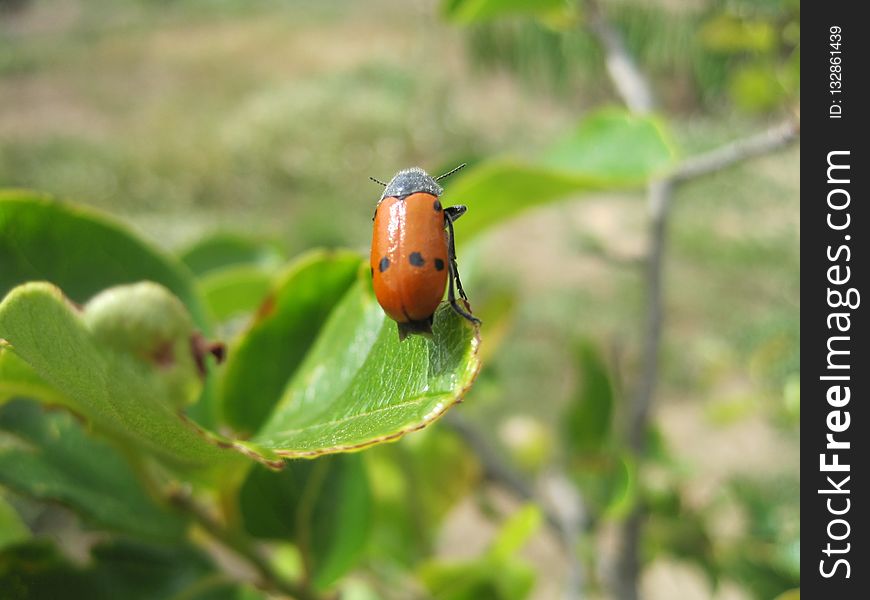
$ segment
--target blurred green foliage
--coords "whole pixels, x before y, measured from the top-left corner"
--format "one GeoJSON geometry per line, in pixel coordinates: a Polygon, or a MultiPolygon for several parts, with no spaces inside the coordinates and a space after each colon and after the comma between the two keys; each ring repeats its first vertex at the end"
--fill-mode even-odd
{"type": "MultiPolygon", "coordinates": [[[[685,113],[702,108],[722,112],[724,102],[748,112],[774,111],[795,102],[799,95],[800,2],[796,0],[778,0],[763,2],[719,0],[680,8],[645,2],[614,2],[606,4],[608,16],[624,34],[627,44],[653,82],[667,109],[685,113]]],[[[534,2],[488,2],[445,0],[443,10],[457,21],[474,24],[469,42],[472,55],[481,65],[507,67],[532,86],[545,85],[557,93],[571,96],[580,92],[594,103],[609,97],[610,93],[600,84],[605,78],[601,53],[591,33],[581,26],[588,12],[582,1],[553,3],[564,13],[571,14],[570,7],[575,7],[576,19],[551,19],[553,5],[534,2]],[[508,17],[523,13],[537,15],[537,19],[492,19],[493,15],[508,17]],[[490,4],[505,8],[497,14],[490,4]]]]}
{"type": "Polygon", "coordinates": [[[296,462],[277,473],[257,466],[248,474],[239,492],[240,511],[245,530],[257,537],[290,542],[297,546],[304,562],[306,572],[317,588],[327,588],[348,571],[358,559],[368,539],[371,520],[371,497],[362,458],[357,453],[324,458],[320,460],[296,462]]]}
{"type": "MultiPolygon", "coordinates": [[[[471,380],[467,333],[452,321],[434,349],[420,339],[398,345],[358,270],[378,189],[367,181],[416,162],[438,173],[466,159],[471,166],[446,181],[445,203],[470,205],[457,227],[462,274],[475,311],[484,319],[481,375],[462,410],[507,462],[529,478],[563,470],[582,500],[584,517],[578,544],[590,594],[603,592],[601,540],[639,506],[648,514],[642,546],[645,567],[682,561],[713,590],[732,584],[754,598],[789,597],[799,585],[799,507],[791,457],[800,415],[799,278],[794,157],[760,160],[680,188],[670,231],[659,413],[642,458],[624,447],[626,401],[637,367],[644,206],[636,191],[689,156],[756,130],[771,116],[799,111],[800,7],[796,0],[720,1],[689,5],[624,1],[602,4],[652,82],[661,104],[658,115],[640,118],[604,105],[616,103],[584,3],[514,0],[447,0],[420,13],[388,0],[361,7],[339,0],[318,3],[91,0],[50,9],[36,0],[0,17],[0,184],[33,188],[97,206],[132,224],[126,227],[91,211],[29,193],[7,192],[0,200],[0,294],[31,279],[49,279],[79,304],[109,286],[146,279],[162,282],[185,303],[201,329],[229,341],[229,363],[211,372],[190,418],[209,430],[199,435],[170,412],[129,409],[121,427],[107,411],[102,422],[63,382],[85,389],[91,348],[83,337],[35,371],[47,341],[25,360],[0,347],[0,588],[38,596],[112,597],[259,598],[264,595],[208,557],[215,545],[164,497],[179,484],[210,509],[232,539],[251,539],[282,575],[356,598],[541,598],[567,567],[539,551],[550,542],[540,507],[505,506],[488,482],[488,467],[445,425],[355,454],[296,461],[277,473],[241,458],[252,454],[277,465],[270,450],[296,435],[291,453],[364,445],[416,427],[471,380]],[[78,540],[98,531],[83,567],[46,540],[44,521],[71,514],[80,530],[55,536],[78,540]],[[239,456],[207,473],[174,464],[164,454],[225,455],[207,440],[235,445],[239,456]],[[409,396],[422,402],[391,421],[366,417],[383,400],[394,408],[409,396]],[[727,450],[750,439],[757,465],[729,458],[727,450]],[[74,407],[85,423],[18,397],[74,407]],[[354,432],[332,421],[363,416],[354,432]],[[459,526],[462,542],[451,546],[448,533],[459,526]],[[299,424],[328,433],[299,436],[299,424]],[[350,248],[301,254],[320,246],[350,248]]],[[[53,342],[76,330],[73,310],[49,293],[40,328],[56,327],[53,342]]],[[[113,396],[147,404],[160,384],[118,378],[113,396]]],[[[8,336],[17,352],[32,322],[21,312],[8,336]]]]}

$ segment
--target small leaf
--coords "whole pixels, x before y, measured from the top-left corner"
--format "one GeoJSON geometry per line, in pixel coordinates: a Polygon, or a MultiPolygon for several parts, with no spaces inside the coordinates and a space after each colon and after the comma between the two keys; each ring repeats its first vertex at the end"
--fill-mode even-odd
{"type": "Polygon", "coordinates": [[[12,352],[9,346],[0,338],[0,405],[11,398],[20,397],[38,398],[45,402],[52,404],[65,404],[69,401],[58,391],[39,377],[30,366],[12,352]]]}
{"type": "Polygon", "coordinates": [[[179,257],[195,275],[200,276],[231,266],[247,265],[265,268],[274,268],[283,261],[283,255],[273,246],[228,233],[219,233],[204,238],[182,251],[179,257]]]}
{"type": "Polygon", "coordinates": [[[579,348],[577,354],[580,366],[581,384],[570,404],[564,420],[563,434],[567,447],[576,454],[587,454],[601,452],[609,439],[612,426],[612,417],[614,400],[612,382],[607,368],[595,347],[588,343],[582,343],[579,348]]]}
{"type": "Polygon", "coordinates": [[[224,419],[240,431],[255,432],[266,419],[336,305],[355,280],[362,260],[358,254],[349,252],[314,251],[293,262],[279,278],[273,289],[264,300],[252,325],[231,349],[225,370],[221,400],[224,419]]]}
{"type": "Polygon", "coordinates": [[[535,16],[547,19],[564,18],[571,13],[571,5],[564,0],[445,0],[442,4],[442,12],[448,19],[465,24],[512,16],[535,16]]]}
{"type": "Polygon", "coordinates": [[[573,464],[572,475],[582,492],[587,510],[597,518],[622,519],[636,506],[639,494],[636,462],[628,454],[610,451],[603,453],[583,456],[573,464]]]}
{"type": "Polygon", "coordinates": [[[514,556],[541,525],[542,519],[541,511],[535,506],[529,505],[516,512],[505,524],[485,554],[480,558],[466,562],[432,560],[424,564],[419,570],[420,579],[433,596],[439,600],[476,600],[482,598],[497,600],[522,600],[528,596],[534,585],[535,571],[514,556]]]}
{"type": "Polygon", "coordinates": [[[200,329],[207,330],[205,312],[193,286],[189,272],[180,264],[139,239],[123,226],[102,215],[33,192],[19,191],[0,191],[0,265],[0,297],[16,286],[27,281],[47,280],[55,284],[74,302],[83,303],[103,289],[117,284],[148,280],[160,283],[168,288],[185,303],[200,329]]]}
{"type": "Polygon", "coordinates": [[[748,53],[759,54],[771,52],[777,43],[776,32],[771,24],[761,21],[748,21],[726,13],[719,13],[703,25],[699,32],[700,39],[706,48],[715,52],[726,54],[748,53]]]}
{"type": "Polygon", "coordinates": [[[409,568],[418,563],[420,559],[430,555],[444,518],[458,502],[469,494],[480,481],[480,466],[474,456],[456,434],[446,427],[433,427],[425,430],[396,444],[384,444],[366,452],[365,456],[374,498],[374,524],[372,533],[371,552],[409,568]]]}
{"type": "Polygon", "coordinates": [[[495,560],[505,560],[518,552],[539,529],[542,522],[542,515],[540,509],[533,505],[527,505],[516,512],[502,527],[498,535],[491,545],[488,551],[488,556],[495,560]]]}
{"type": "Polygon", "coordinates": [[[786,92],[773,65],[761,62],[745,64],[735,70],[729,82],[729,92],[733,101],[742,109],[752,112],[760,112],[774,109],[786,98],[786,92]]]}
{"type": "Polygon", "coordinates": [[[272,283],[273,273],[260,267],[248,265],[238,265],[215,270],[204,275],[198,280],[197,285],[204,300],[211,316],[216,322],[222,322],[237,315],[251,313],[257,308],[266,296],[272,283]]]}
{"type": "Polygon", "coordinates": [[[445,197],[447,203],[468,204],[469,210],[455,226],[457,239],[461,241],[475,236],[487,229],[529,208],[562,199],[579,192],[600,189],[600,183],[589,178],[560,172],[548,167],[528,165],[517,161],[501,159],[482,164],[452,183],[445,197]]]}
{"type": "Polygon", "coordinates": [[[0,552],[5,547],[25,541],[31,537],[30,531],[18,515],[16,511],[5,499],[0,492],[0,552]]]}
{"type": "Polygon", "coordinates": [[[576,131],[554,146],[535,163],[524,163],[513,160],[498,159],[471,169],[451,184],[445,196],[447,203],[468,204],[469,210],[456,225],[457,240],[463,241],[529,208],[564,199],[590,191],[636,187],[664,172],[674,163],[674,153],[661,124],[653,118],[632,116],[624,111],[604,110],[583,120],[576,131]]]}
{"type": "MultiPolygon", "coordinates": [[[[783,408],[786,415],[795,423],[800,423],[800,375],[793,373],[788,376],[783,387],[783,408]]],[[[0,362],[0,369],[2,369],[2,362],[0,362]]]]}
{"type": "Polygon", "coordinates": [[[353,566],[360,556],[368,537],[371,515],[371,499],[364,466],[360,454],[321,457],[316,460],[292,461],[280,472],[272,472],[260,467],[253,468],[240,491],[239,501],[245,527],[254,536],[294,542],[300,550],[307,573],[317,588],[324,589],[333,583],[353,566]]]}
{"type": "Polygon", "coordinates": [[[550,148],[541,160],[543,164],[569,173],[573,173],[599,182],[609,187],[618,187],[643,184],[651,177],[662,172],[673,163],[674,153],[661,123],[656,118],[635,116],[621,109],[604,109],[582,120],[576,130],[550,148]]]}
{"type": "Polygon", "coordinates": [[[605,516],[614,519],[624,518],[629,514],[636,504],[638,495],[637,466],[636,461],[626,453],[617,457],[615,468],[610,475],[610,496],[606,509],[605,516]]]}
{"type": "Polygon", "coordinates": [[[534,586],[536,576],[534,569],[523,563],[512,561],[497,564],[484,560],[477,560],[464,563],[441,561],[432,561],[424,564],[418,572],[421,582],[435,600],[523,600],[528,598],[534,586]]]}
{"type": "Polygon", "coordinates": [[[0,407],[0,431],[8,437],[0,449],[0,484],[27,496],[61,503],[68,506],[99,527],[154,539],[170,540],[179,539],[185,530],[184,520],[152,502],[141,485],[132,474],[128,465],[109,444],[84,433],[80,423],[67,413],[59,412],[48,413],[31,401],[17,400],[0,407]]]}
{"type": "Polygon", "coordinates": [[[287,388],[269,420],[251,442],[273,450],[281,456],[314,456],[325,453],[352,450],[395,439],[435,421],[459,400],[472,383],[480,367],[477,352],[479,341],[477,330],[444,303],[436,312],[432,339],[417,335],[399,342],[396,323],[386,318],[374,297],[367,270],[337,306],[287,388]]]}
{"type": "MultiPolygon", "coordinates": [[[[228,441],[207,433],[184,421],[161,398],[168,396],[158,372],[150,375],[128,356],[114,352],[96,342],[85,327],[75,309],[56,287],[45,283],[31,283],[20,286],[9,293],[0,305],[0,335],[11,343],[15,353],[27,362],[40,377],[54,388],[63,390],[64,405],[92,421],[101,430],[124,438],[178,466],[199,467],[213,466],[238,460],[238,455],[226,449],[231,447],[244,453],[251,453],[245,445],[228,441]]],[[[257,458],[269,463],[269,458],[259,451],[257,458]]]]}

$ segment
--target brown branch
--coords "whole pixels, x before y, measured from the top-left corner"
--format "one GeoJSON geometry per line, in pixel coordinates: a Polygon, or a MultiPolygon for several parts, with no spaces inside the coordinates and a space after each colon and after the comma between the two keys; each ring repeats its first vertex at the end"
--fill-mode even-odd
{"type": "Polygon", "coordinates": [[[732,142],[714,150],[684,160],[670,176],[671,181],[678,184],[710,174],[724,170],[732,166],[758,156],[769,154],[785,147],[796,141],[799,136],[800,128],[799,122],[791,118],[760,133],[732,142]]]}
{"type": "MultiPolygon", "coordinates": [[[[630,403],[626,439],[628,446],[638,458],[642,456],[657,386],[664,315],[663,302],[663,266],[667,242],[668,224],[674,188],[681,183],[725,169],[740,162],[781,149],[796,140],[799,134],[799,122],[789,120],[758,134],[686,160],[665,179],[651,183],[647,190],[650,224],[645,283],[647,291],[646,311],[642,346],[641,373],[630,403]]],[[[596,0],[587,0],[587,8],[590,16],[588,25],[604,52],[608,74],[614,87],[627,107],[636,114],[646,114],[654,108],[654,96],[647,78],[637,66],[618,31],[608,22],[596,0]]],[[[614,565],[613,585],[618,600],[637,600],[639,596],[640,561],[639,550],[645,511],[639,504],[621,526],[619,554],[614,565]]]]}
{"type": "Polygon", "coordinates": [[[597,39],[605,54],[605,64],[612,84],[625,105],[634,113],[645,114],[652,111],[655,106],[652,90],[647,78],[637,65],[627,48],[621,35],[605,17],[597,1],[587,0],[586,4],[588,16],[587,27],[597,39]]]}
{"type": "MultiPolygon", "coordinates": [[[[656,387],[663,316],[662,285],[663,262],[672,185],[666,181],[650,183],[647,189],[648,205],[650,217],[650,231],[646,265],[647,304],[643,340],[642,362],[640,379],[630,403],[627,443],[637,457],[641,455],[656,387]]],[[[639,68],[627,48],[620,34],[608,21],[596,0],[586,0],[589,14],[589,27],[605,54],[605,61],[611,82],[625,104],[635,114],[647,114],[653,110],[654,102],[652,88],[646,76],[639,68]]],[[[642,532],[643,510],[639,505],[623,523],[620,531],[618,552],[611,575],[615,595],[618,600],[637,600],[640,571],[639,543],[642,532]]]]}

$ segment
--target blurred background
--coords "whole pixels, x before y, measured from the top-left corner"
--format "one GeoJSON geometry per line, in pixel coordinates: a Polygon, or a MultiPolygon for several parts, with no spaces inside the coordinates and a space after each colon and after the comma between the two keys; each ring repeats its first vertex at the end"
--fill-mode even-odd
{"type": "MultiPolygon", "coordinates": [[[[196,269],[197,249],[242,243],[266,249],[268,269],[311,247],[347,247],[367,253],[373,208],[382,190],[370,181],[416,164],[435,174],[467,161],[469,172],[495,158],[530,164],[587,116],[625,103],[608,70],[606,43],[595,23],[605,17],[646,79],[676,164],[798,116],[800,9],[798,0],[625,0],[591,3],[496,1],[323,0],[316,2],[217,0],[0,0],[0,186],[41,190],[108,212],[196,269]]],[[[633,551],[640,562],[638,586],[643,598],[773,598],[799,586],[799,145],[792,140],[765,154],[673,187],[662,264],[662,334],[647,438],[641,449],[630,443],[631,400],[642,384],[651,288],[646,268],[652,231],[644,185],[570,193],[502,220],[464,243],[462,220],[457,225],[460,267],[473,308],[483,317],[484,371],[452,420],[400,442],[421,461],[417,470],[392,472],[391,446],[366,452],[376,498],[386,498],[389,477],[441,478],[424,491],[427,516],[401,522],[384,502],[363,568],[400,591],[410,564],[480,557],[508,516],[528,501],[541,506],[544,522],[529,535],[517,562],[536,575],[529,598],[559,598],[570,588],[577,597],[631,598],[611,581],[623,566],[631,520],[643,522],[633,551]],[[565,528],[576,527],[577,544],[564,545],[565,528]]],[[[475,206],[475,197],[452,197],[449,180],[444,202],[475,206]]],[[[222,331],[231,337],[239,325],[231,320],[222,331]]]]}

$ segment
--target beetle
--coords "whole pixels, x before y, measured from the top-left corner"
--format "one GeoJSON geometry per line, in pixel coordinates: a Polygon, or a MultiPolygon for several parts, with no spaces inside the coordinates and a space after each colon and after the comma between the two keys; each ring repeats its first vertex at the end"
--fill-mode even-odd
{"type": "Polygon", "coordinates": [[[413,333],[431,335],[434,315],[447,287],[448,301],[455,312],[474,324],[480,324],[479,320],[458,303],[456,292],[467,306],[467,297],[461,283],[456,260],[453,223],[466,212],[467,207],[462,205],[443,207],[440,200],[443,190],[437,182],[466,166],[462,164],[435,179],[419,167],[401,170],[387,183],[371,178],[385,188],[375,210],[370,264],[376,298],[388,316],[397,322],[400,342],[413,333]]]}

